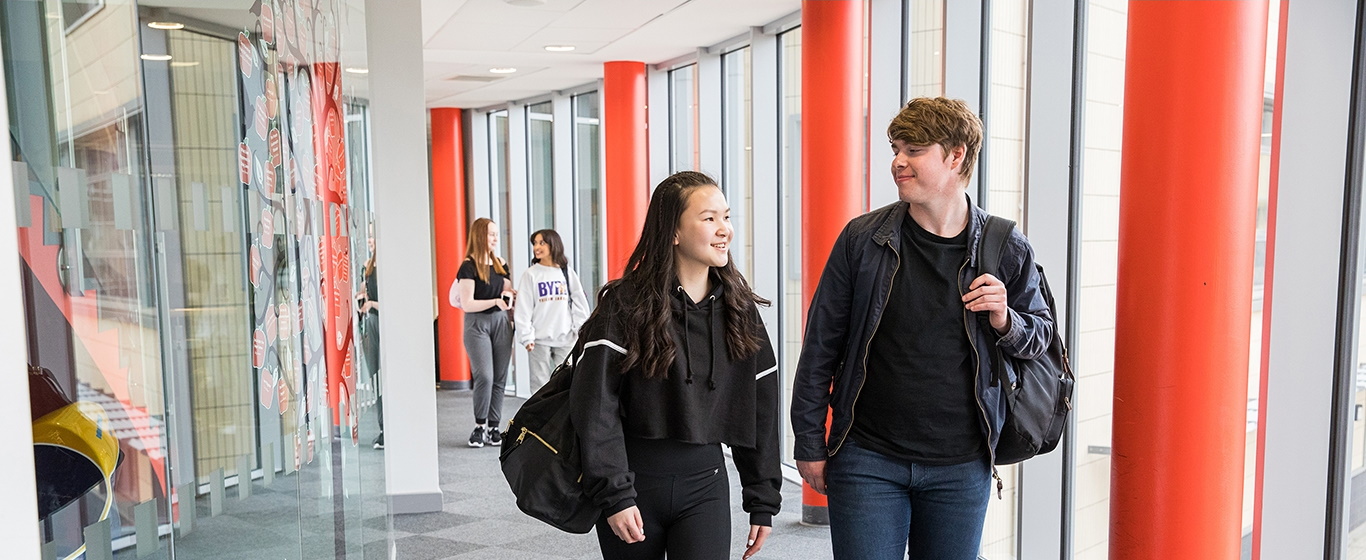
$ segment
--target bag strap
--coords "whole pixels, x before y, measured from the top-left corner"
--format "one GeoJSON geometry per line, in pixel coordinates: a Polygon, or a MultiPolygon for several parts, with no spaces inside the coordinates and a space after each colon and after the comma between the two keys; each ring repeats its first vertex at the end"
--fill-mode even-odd
{"type": "Polygon", "coordinates": [[[1016,223],[1010,220],[993,215],[989,215],[985,225],[982,239],[978,247],[978,265],[977,269],[979,274],[990,274],[1000,279],[999,268],[1001,258],[1004,252],[1006,243],[1016,223]]]}
{"type": "MultiPolygon", "coordinates": [[[[982,238],[978,246],[978,274],[990,274],[1000,279],[1000,262],[1004,252],[1007,241],[1016,224],[1010,220],[993,215],[989,215],[985,225],[982,238]]],[[[1010,387],[1008,377],[998,351],[993,352],[996,362],[994,367],[996,382],[1003,390],[1009,391],[1010,387]]]]}
{"type": "Polygon", "coordinates": [[[562,272],[564,276],[566,293],[569,302],[569,306],[572,313],[572,291],[568,274],[568,266],[567,264],[561,267],[562,272]]]}

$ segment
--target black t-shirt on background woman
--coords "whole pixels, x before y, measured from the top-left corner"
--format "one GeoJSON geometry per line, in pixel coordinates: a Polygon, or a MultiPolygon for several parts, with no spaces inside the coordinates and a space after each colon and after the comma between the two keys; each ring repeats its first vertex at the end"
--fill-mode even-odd
{"type": "MultiPolygon", "coordinates": [[[[463,261],[457,275],[457,280],[470,279],[474,281],[473,300],[491,300],[500,298],[505,286],[504,280],[510,281],[510,274],[499,274],[493,266],[489,265],[490,282],[485,282],[480,279],[474,262],[468,258],[463,261]]],[[[503,311],[497,305],[478,313],[490,314],[503,311]]],[[[503,263],[504,271],[508,270],[507,265],[503,263]]]]}

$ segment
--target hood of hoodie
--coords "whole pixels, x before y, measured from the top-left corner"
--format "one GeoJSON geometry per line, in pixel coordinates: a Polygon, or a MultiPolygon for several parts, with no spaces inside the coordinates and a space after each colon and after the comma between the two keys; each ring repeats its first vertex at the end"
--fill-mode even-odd
{"type": "Polygon", "coordinates": [[[713,277],[713,287],[700,302],[694,302],[681,285],[675,280],[671,303],[673,312],[682,316],[682,338],[675,351],[682,360],[685,372],[685,383],[704,382],[711,391],[716,389],[715,376],[718,362],[724,361],[726,352],[724,306],[723,296],[724,290],[723,284],[713,277]]]}

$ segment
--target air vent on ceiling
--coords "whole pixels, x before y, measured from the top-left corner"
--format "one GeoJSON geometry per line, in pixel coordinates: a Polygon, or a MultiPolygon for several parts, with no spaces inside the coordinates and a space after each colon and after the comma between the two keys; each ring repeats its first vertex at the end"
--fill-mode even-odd
{"type": "Polygon", "coordinates": [[[503,76],[489,76],[467,75],[457,75],[446,78],[447,81],[466,82],[486,83],[502,79],[505,77],[503,76]]]}

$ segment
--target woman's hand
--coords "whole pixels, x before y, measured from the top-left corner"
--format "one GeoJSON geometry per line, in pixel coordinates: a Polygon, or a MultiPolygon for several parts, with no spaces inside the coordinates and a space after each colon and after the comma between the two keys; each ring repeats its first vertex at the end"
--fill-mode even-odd
{"type": "Polygon", "coordinates": [[[646,539],[643,530],[643,521],[637,506],[632,506],[608,517],[607,522],[613,533],[627,543],[641,542],[646,539]]]}
{"type": "Polygon", "coordinates": [[[506,300],[501,297],[495,300],[494,300],[497,307],[502,310],[507,310],[511,307],[506,300]]]}
{"type": "Polygon", "coordinates": [[[759,552],[771,532],[771,527],[756,525],[751,525],[749,535],[747,541],[747,547],[742,557],[743,560],[747,560],[759,552]]]}
{"type": "Polygon", "coordinates": [[[535,345],[534,341],[533,343],[529,343],[525,345],[526,350],[529,352],[533,350],[535,346],[535,345]]]}

